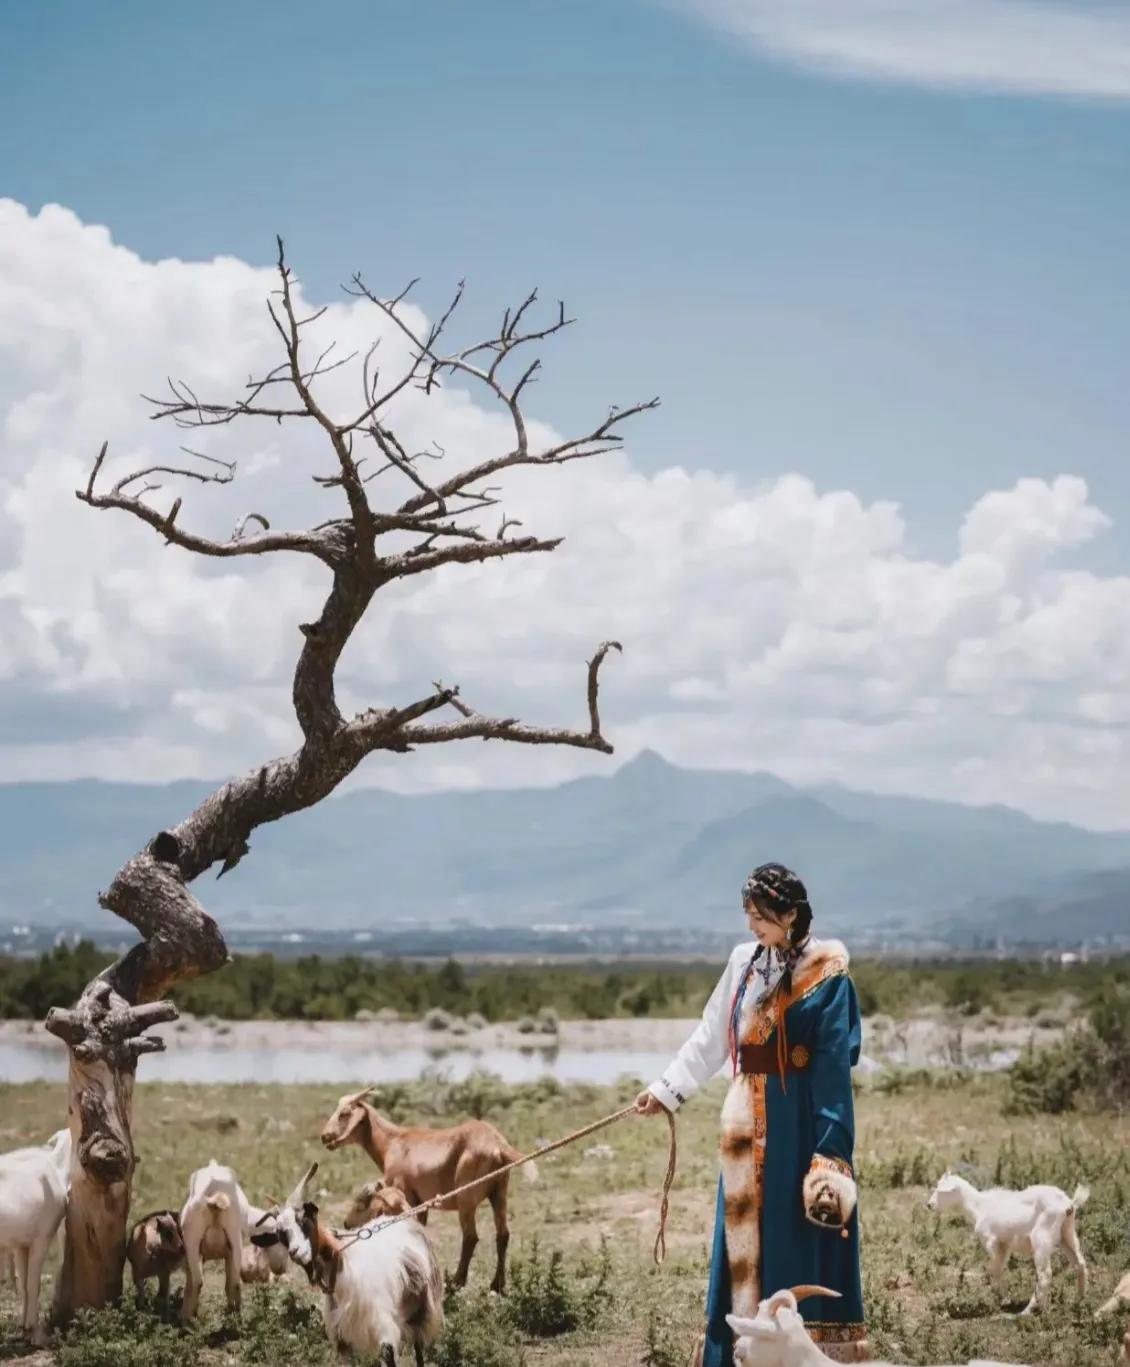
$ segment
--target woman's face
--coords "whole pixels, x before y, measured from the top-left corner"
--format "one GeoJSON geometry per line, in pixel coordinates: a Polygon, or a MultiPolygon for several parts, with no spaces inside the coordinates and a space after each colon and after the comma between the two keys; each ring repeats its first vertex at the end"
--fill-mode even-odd
{"type": "Polygon", "coordinates": [[[744,904],[750,931],[763,947],[781,949],[787,946],[790,929],[796,917],[796,910],[790,910],[778,919],[768,914],[751,899],[744,904]]]}

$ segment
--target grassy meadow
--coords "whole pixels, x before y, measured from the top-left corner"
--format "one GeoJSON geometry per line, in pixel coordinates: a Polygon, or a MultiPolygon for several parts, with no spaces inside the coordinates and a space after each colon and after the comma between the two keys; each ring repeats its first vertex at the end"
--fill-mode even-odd
{"type": "MultiPolygon", "coordinates": [[[[1123,1321],[1094,1322],[1092,1313],[1130,1262],[1130,1122],[1107,1114],[1006,1118],[1002,1113],[1005,1080],[989,1076],[890,1074],[858,1095],[857,1159],[861,1184],[866,1302],[876,1353],[909,1363],[963,1362],[976,1355],[1051,1367],[1115,1364],[1123,1321]],[[925,1210],[929,1186],[948,1164],[959,1164],[978,1183],[1089,1182],[1094,1192],[1079,1221],[1093,1285],[1083,1305],[1065,1268],[1056,1276],[1050,1312],[1020,1320],[1001,1314],[1022,1308],[1032,1287],[1032,1265],[1013,1264],[1001,1305],[987,1288],[984,1257],[967,1226],[925,1210]]],[[[516,1175],[511,1187],[511,1292],[504,1305],[486,1293],[495,1258],[488,1206],[481,1209],[479,1245],[466,1292],[448,1297],[448,1331],[434,1355],[439,1367],[629,1367],[682,1367],[698,1331],[705,1288],[716,1170],[714,1131],[723,1088],[716,1082],[679,1117],[680,1169],[672,1198],[666,1264],[657,1272],[650,1259],[668,1135],[662,1120],[632,1118],[544,1160],[537,1184],[516,1175]],[[614,1154],[585,1154],[602,1143],[614,1154]]],[[[331,1215],[342,1211],[353,1188],[375,1170],[359,1148],[322,1152],[316,1136],[337,1098],[336,1089],[312,1086],[141,1086],[136,1093],[135,1132],[140,1161],[134,1187],[135,1211],[181,1204],[189,1171],[213,1157],[232,1164],[253,1201],[286,1193],[311,1157],[320,1157],[319,1199],[331,1215]]],[[[295,1269],[288,1288],[246,1289],[240,1321],[225,1316],[219,1265],[210,1265],[200,1321],[187,1335],[131,1308],[91,1319],[47,1352],[35,1353],[18,1337],[12,1288],[0,1292],[0,1358],[63,1367],[213,1367],[257,1363],[332,1363],[314,1298],[295,1269]]],[[[511,1087],[481,1075],[456,1084],[437,1078],[379,1089],[378,1102],[398,1120],[442,1125],[472,1114],[488,1117],[525,1150],[625,1105],[637,1089],[629,1079],[616,1088],[561,1087],[550,1081],[511,1087]]],[[[61,1121],[58,1086],[0,1086],[0,1149],[43,1140],[61,1121]]],[[[455,1217],[434,1213],[428,1225],[445,1268],[453,1267],[459,1246],[455,1217]]]]}

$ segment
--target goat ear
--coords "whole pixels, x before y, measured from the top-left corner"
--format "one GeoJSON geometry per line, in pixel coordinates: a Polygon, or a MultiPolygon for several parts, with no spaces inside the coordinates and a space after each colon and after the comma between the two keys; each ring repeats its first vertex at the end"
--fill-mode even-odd
{"type": "Polygon", "coordinates": [[[305,1217],[312,1220],[316,1218],[319,1212],[319,1207],[315,1202],[306,1201],[303,1206],[303,1213],[305,1217]]]}
{"type": "Polygon", "coordinates": [[[252,1235],[250,1241],[255,1247],[266,1248],[271,1247],[282,1242],[280,1234],[276,1231],[266,1233],[257,1233],[252,1235]]]}
{"type": "Polygon", "coordinates": [[[348,1118],[341,1135],[341,1143],[346,1142],[367,1118],[367,1112],[361,1102],[366,1093],[362,1093],[349,1099],[349,1108],[346,1113],[348,1118]]]}
{"type": "Polygon", "coordinates": [[[268,1220],[277,1219],[277,1209],[278,1203],[275,1203],[275,1209],[265,1210],[256,1222],[256,1227],[260,1227],[267,1223],[268,1220]]]}
{"type": "Polygon", "coordinates": [[[727,1314],[725,1318],[728,1325],[737,1337],[750,1336],[754,1331],[755,1321],[748,1318],[727,1314]]]}

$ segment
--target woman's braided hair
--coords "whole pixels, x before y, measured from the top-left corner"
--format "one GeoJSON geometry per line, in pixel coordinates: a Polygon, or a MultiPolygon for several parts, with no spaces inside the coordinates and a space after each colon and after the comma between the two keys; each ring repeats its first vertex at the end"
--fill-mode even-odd
{"type": "MultiPolygon", "coordinates": [[[[789,929],[789,947],[785,955],[786,965],[782,980],[783,991],[787,994],[791,989],[792,975],[801,951],[808,939],[812,918],[812,910],[805,885],[796,873],[779,863],[770,862],[762,865],[752,871],[743,884],[742,891],[743,907],[752,901],[774,919],[779,920],[790,911],[795,911],[796,915],[789,929]]],[[[759,945],[754,955],[755,960],[761,957],[764,947],[759,945]]]]}

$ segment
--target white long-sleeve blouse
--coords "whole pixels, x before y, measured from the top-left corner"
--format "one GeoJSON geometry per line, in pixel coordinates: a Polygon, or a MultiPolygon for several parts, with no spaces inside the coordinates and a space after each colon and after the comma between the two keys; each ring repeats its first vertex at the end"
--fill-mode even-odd
{"type": "MultiPolygon", "coordinates": [[[[730,1016],[735,995],[742,976],[758,948],[758,942],[742,943],[733,950],[726,966],[703,1011],[701,1021],[658,1079],[647,1088],[668,1110],[675,1111],[717,1074],[729,1058],[729,1038],[730,1016]]],[[[767,961],[768,979],[759,971],[754,973],[743,1000],[743,1020],[776,984],[783,972],[784,962],[776,953],[769,953],[767,961]]]]}

